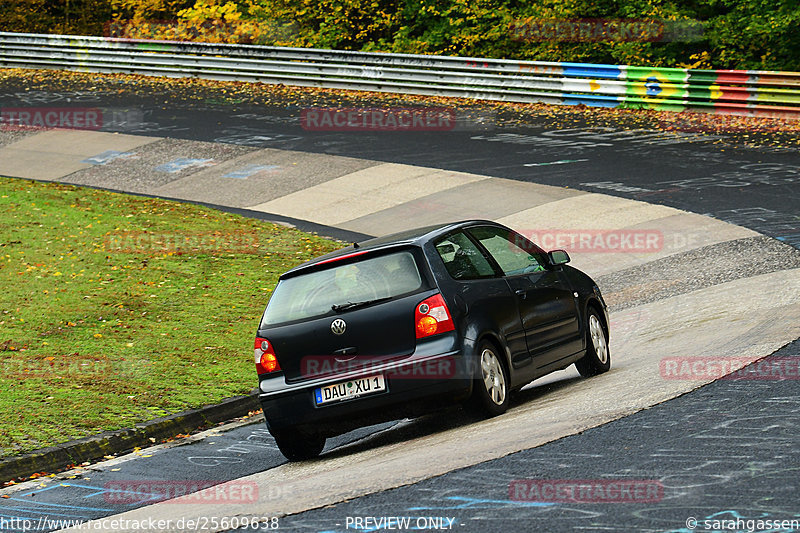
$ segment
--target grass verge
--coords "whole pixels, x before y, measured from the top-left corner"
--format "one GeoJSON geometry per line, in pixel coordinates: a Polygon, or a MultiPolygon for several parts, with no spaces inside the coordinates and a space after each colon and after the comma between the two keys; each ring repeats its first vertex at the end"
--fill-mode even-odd
{"type": "Polygon", "coordinates": [[[0,178],[0,359],[0,458],[151,419],[249,392],[257,385],[252,354],[252,342],[257,322],[280,273],[297,264],[337,248],[342,244],[296,230],[192,205],[64,185],[0,178]]]}

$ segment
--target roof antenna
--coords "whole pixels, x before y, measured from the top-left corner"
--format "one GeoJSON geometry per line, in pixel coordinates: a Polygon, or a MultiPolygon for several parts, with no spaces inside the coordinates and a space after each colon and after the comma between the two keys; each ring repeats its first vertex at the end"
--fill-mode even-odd
{"type": "Polygon", "coordinates": [[[359,247],[358,243],[356,242],[353,243],[353,248],[356,249],[360,248],[359,247]]]}

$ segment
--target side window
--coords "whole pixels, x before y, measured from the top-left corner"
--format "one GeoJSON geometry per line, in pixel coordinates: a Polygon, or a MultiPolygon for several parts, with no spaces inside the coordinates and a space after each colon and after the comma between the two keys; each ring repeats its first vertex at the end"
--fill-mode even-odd
{"type": "Polygon", "coordinates": [[[464,234],[460,232],[449,236],[438,242],[435,246],[448,272],[454,279],[461,280],[491,277],[495,275],[494,270],[489,262],[471,240],[464,234]]]}
{"type": "Polygon", "coordinates": [[[516,238],[516,234],[501,228],[487,226],[474,228],[468,230],[485,248],[502,269],[505,275],[511,275],[544,271],[545,267],[544,259],[539,251],[531,249],[530,243],[516,238]]]}

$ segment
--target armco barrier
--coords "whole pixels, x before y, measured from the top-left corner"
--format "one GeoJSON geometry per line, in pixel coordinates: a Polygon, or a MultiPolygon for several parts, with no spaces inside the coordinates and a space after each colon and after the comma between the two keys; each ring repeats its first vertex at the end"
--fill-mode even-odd
{"type": "Polygon", "coordinates": [[[132,73],[156,76],[205,78],[344,89],[458,97],[517,102],[637,108],[790,118],[800,118],[800,73],[790,72],[680,69],[557,62],[520,61],[499,59],[376,53],[228,44],[140,40],[0,32],[0,67],[73,70],[87,72],[132,73]]]}

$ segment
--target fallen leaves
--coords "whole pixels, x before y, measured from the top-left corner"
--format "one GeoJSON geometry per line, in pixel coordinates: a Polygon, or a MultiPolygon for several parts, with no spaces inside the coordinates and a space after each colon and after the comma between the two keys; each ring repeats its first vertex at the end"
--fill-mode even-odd
{"type": "Polygon", "coordinates": [[[167,95],[170,102],[179,101],[191,108],[206,109],[214,107],[258,106],[277,115],[300,112],[304,107],[332,107],[445,106],[455,108],[460,115],[485,110],[496,112],[494,128],[540,125],[552,128],[564,128],[579,124],[598,126],[612,124],[633,129],[642,127],[678,131],[700,131],[734,136],[741,143],[793,142],[796,147],[800,142],[795,136],[788,139],[771,139],[770,135],[800,132],[800,120],[728,115],[699,112],[677,112],[640,109],[553,105],[537,103],[528,104],[418,95],[408,95],[359,91],[184,78],[161,78],[138,75],[106,74],[6,69],[6,79],[20,79],[33,90],[52,90],[59,87],[66,91],[91,91],[98,95],[115,94],[134,99],[140,94],[167,95]],[[757,138],[739,139],[737,133],[759,134],[757,138]],[[125,83],[125,89],[118,88],[125,83]]]}

